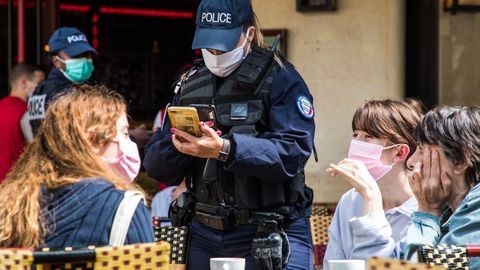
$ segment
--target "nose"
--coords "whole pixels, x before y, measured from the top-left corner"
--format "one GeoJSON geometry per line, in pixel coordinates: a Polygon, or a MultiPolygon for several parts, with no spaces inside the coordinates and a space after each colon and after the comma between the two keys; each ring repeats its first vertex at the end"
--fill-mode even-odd
{"type": "Polygon", "coordinates": [[[416,162],[417,162],[416,158],[416,154],[418,150],[417,150],[412,154],[413,155],[409,157],[406,163],[406,165],[409,170],[413,170],[416,162]]]}

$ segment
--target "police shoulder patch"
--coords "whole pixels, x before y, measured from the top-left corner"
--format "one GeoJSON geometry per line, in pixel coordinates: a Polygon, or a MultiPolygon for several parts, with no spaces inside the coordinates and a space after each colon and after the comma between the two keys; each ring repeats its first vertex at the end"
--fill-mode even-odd
{"type": "Polygon", "coordinates": [[[296,100],[297,109],[303,117],[309,120],[313,118],[314,116],[314,109],[312,104],[310,100],[304,95],[299,95],[296,100]]]}

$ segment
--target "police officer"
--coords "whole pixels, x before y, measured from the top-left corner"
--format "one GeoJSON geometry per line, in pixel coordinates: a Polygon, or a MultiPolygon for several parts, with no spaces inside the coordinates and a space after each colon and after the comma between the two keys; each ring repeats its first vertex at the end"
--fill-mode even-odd
{"type": "MultiPolygon", "coordinates": [[[[38,85],[35,91],[29,100],[29,108],[26,115],[22,121],[28,120],[29,125],[22,125],[22,129],[28,142],[32,141],[39,128],[49,104],[57,97],[68,92],[72,85],[82,83],[87,81],[91,78],[94,68],[92,57],[98,53],[89,43],[85,34],[76,28],[72,27],[63,27],[56,30],[51,37],[48,45],[53,67],[47,79],[38,85]]],[[[153,131],[147,130],[145,124],[141,124],[134,129],[130,129],[130,137],[141,150],[151,137],[153,131]]]]}
{"type": "Polygon", "coordinates": [[[89,44],[85,34],[76,28],[70,27],[64,27],[56,30],[51,37],[48,44],[51,60],[53,67],[47,79],[38,85],[35,91],[29,100],[29,105],[28,116],[33,135],[36,134],[40,124],[43,120],[49,103],[58,96],[66,93],[70,88],[73,83],[81,83],[89,80],[94,69],[92,61],[92,55],[97,54],[96,50],[89,44]]]}
{"type": "Polygon", "coordinates": [[[312,190],[305,185],[304,167],[312,151],[315,127],[312,98],[307,87],[301,77],[290,63],[266,48],[250,0],[203,0],[199,6],[196,19],[197,27],[192,48],[202,50],[204,63],[199,64],[185,74],[179,84],[173,105],[186,107],[193,104],[214,105],[216,122],[201,122],[202,137],[195,137],[181,130],[173,128],[168,120],[163,128],[155,133],[147,146],[144,165],[149,175],[169,185],[178,185],[185,176],[188,190],[171,206],[171,220],[178,224],[190,220],[184,213],[191,213],[189,257],[188,269],[209,269],[209,257],[246,257],[246,269],[303,269],[313,269],[311,237],[307,218],[313,197],[312,190]]]}

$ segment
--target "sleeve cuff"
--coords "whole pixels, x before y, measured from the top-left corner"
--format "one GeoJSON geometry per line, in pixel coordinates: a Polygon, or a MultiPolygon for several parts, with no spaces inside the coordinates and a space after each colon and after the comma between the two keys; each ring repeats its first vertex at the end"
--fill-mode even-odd
{"type": "Polygon", "coordinates": [[[384,211],[375,211],[375,212],[362,216],[358,217],[354,217],[349,220],[350,225],[354,234],[363,234],[368,231],[373,231],[371,230],[378,231],[386,226],[388,227],[390,226],[388,222],[385,217],[384,211]]]}
{"type": "Polygon", "coordinates": [[[427,212],[415,211],[411,216],[411,221],[412,223],[416,223],[421,225],[425,225],[430,227],[434,229],[439,235],[441,234],[440,229],[440,221],[439,217],[427,212]]]}

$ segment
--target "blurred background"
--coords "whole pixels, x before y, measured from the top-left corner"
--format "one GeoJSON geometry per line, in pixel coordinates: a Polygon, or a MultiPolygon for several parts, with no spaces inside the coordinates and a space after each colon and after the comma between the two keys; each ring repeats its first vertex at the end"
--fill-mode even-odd
{"type": "MultiPolygon", "coordinates": [[[[311,159],[306,167],[307,182],[315,191],[315,202],[336,202],[341,194],[349,188],[344,180],[330,177],[324,172],[329,163],[338,161],[346,156],[351,135],[351,119],[356,108],[368,99],[413,97],[419,99],[429,108],[439,104],[458,105],[480,105],[480,0],[252,0],[253,6],[269,43],[279,33],[282,37],[280,49],[296,67],[308,85],[314,98],[317,127],[315,141],[319,157],[318,163],[311,159]]],[[[177,78],[201,53],[190,50],[195,28],[195,12],[200,0],[0,0],[0,98],[8,94],[8,76],[10,67],[16,63],[25,62],[40,65],[48,74],[50,65],[45,46],[54,30],[62,26],[74,26],[86,33],[90,41],[99,52],[99,56],[94,59],[95,69],[93,81],[102,82],[121,93],[130,102],[129,113],[135,122],[152,123],[156,113],[174,97],[171,86],[177,78]]]]}

